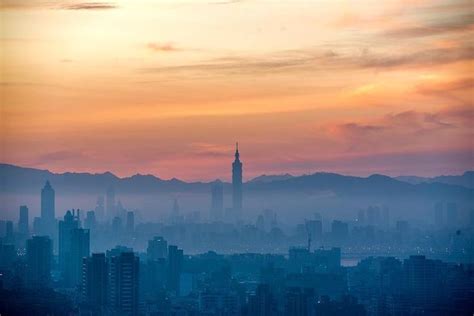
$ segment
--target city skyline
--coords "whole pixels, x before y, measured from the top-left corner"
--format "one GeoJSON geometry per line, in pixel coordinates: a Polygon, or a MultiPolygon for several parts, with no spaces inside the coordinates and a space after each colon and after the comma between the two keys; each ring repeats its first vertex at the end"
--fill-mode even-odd
{"type": "Polygon", "coordinates": [[[380,2],[370,1],[355,5],[350,1],[278,2],[271,5],[261,1],[161,1],[145,2],[121,0],[89,5],[73,0],[67,1],[2,1],[1,12],[4,30],[0,39],[3,48],[1,92],[2,98],[2,145],[1,162],[62,172],[112,172],[122,177],[138,173],[188,180],[211,180],[227,173],[227,156],[233,149],[232,141],[239,140],[247,152],[246,176],[250,178],[263,174],[300,174],[324,171],[356,175],[382,174],[431,176],[442,174],[456,174],[472,169],[472,86],[472,19],[467,12],[473,5],[468,1],[421,0],[380,2]],[[126,32],[116,25],[127,24],[126,32]]]}
{"type": "Polygon", "coordinates": [[[474,0],[145,0],[0,0],[0,315],[147,316],[474,316],[474,0]]]}

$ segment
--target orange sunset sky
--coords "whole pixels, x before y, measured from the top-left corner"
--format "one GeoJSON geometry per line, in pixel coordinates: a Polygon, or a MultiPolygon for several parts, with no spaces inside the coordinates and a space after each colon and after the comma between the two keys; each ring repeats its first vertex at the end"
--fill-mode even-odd
{"type": "Polygon", "coordinates": [[[0,0],[1,27],[0,108],[1,162],[62,172],[67,171],[112,172],[122,177],[140,173],[187,180],[229,179],[235,141],[239,141],[245,180],[261,174],[299,174],[323,171],[365,176],[374,173],[427,176],[460,173],[473,167],[474,2],[419,0],[391,1],[266,1],[250,0],[234,1],[126,0],[102,2],[21,0],[0,0]]]}

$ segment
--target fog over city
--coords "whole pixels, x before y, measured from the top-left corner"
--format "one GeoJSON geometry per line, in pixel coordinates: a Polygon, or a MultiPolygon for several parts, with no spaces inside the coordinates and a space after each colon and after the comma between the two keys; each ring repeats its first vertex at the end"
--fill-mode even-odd
{"type": "Polygon", "coordinates": [[[474,316],[474,25],[472,0],[311,0],[303,1],[281,0],[0,0],[0,316],[421,316],[474,316]]]}

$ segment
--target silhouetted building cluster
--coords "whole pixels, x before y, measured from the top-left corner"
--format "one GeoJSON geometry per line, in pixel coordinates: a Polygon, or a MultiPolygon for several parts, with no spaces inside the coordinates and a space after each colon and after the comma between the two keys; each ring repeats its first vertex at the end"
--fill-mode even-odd
{"type": "Polygon", "coordinates": [[[143,222],[138,211],[127,210],[118,199],[113,185],[108,187],[104,197],[99,197],[94,209],[86,212],[76,209],[66,211],[61,219],[56,219],[55,192],[48,180],[41,191],[40,217],[35,218],[31,227],[29,209],[24,205],[20,206],[17,226],[11,221],[0,221],[0,315],[120,315],[247,316],[394,315],[472,315],[474,311],[474,285],[473,244],[474,210],[470,222],[461,223],[457,204],[453,202],[437,202],[430,227],[422,227],[402,218],[393,217],[386,205],[374,205],[355,211],[352,219],[328,218],[316,213],[291,227],[285,226],[274,210],[266,208],[247,221],[242,219],[243,205],[242,163],[237,146],[232,167],[232,207],[226,210],[224,200],[225,184],[219,180],[210,184],[209,221],[203,220],[199,211],[183,212],[176,197],[162,222],[143,222]]]}

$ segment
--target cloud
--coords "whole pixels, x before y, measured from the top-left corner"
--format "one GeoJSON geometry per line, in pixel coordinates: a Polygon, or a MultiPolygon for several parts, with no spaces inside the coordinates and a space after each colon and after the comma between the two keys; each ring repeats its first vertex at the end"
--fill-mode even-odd
{"type": "Polygon", "coordinates": [[[42,155],[36,160],[35,164],[41,165],[46,164],[46,165],[52,163],[71,160],[73,161],[79,159],[86,159],[85,155],[83,153],[64,150],[59,150],[61,151],[56,151],[52,152],[42,155]]]}
{"type": "Polygon", "coordinates": [[[337,126],[335,130],[338,133],[345,136],[364,136],[368,134],[378,133],[386,128],[385,126],[379,125],[362,124],[353,122],[349,123],[345,123],[337,126]]]}
{"type": "Polygon", "coordinates": [[[81,3],[76,3],[72,4],[64,5],[60,8],[70,10],[97,10],[112,9],[117,8],[117,6],[111,3],[105,2],[83,2],[81,3]]]}
{"type": "MultiPolygon", "coordinates": [[[[409,53],[381,53],[375,54],[366,49],[360,55],[337,52],[333,50],[311,48],[291,51],[282,51],[264,55],[254,55],[226,56],[192,64],[187,64],[175,66],[163,66],[140,68],[139,72],[147,74],[170,74],[192,76],[227,75],[264,75],[272,73],[331,71],[353,69],[373,69],[405,67],[422,67],[446,64],[474,59],[474,49],[470,47],[453,47],[447,48],[425,49],[409,53]]],[[[156,49],[173,49],[165,47],[157,46],[156,49]]]]}
{"type": "Polygon", "coordinates": [[[358,64],[363,68],[388,68],[400,66],[426,66],[446,64],[474,59],[474,49],[471,47],[462,47],[460,48],[450,48],[428,49],[423,50],[408,54],[398,55],[378,56],[366,54],[367,55],[361,57],[358,64]]]}
{"type": "Polygon", "coordinates": [[[191,150],[192,155],[203,157],[219,158],[220,157],[231,157],[233,148],[232,146],[214,144],[212,143],[208,143],[196,142],[190,144],[191,150]]]}
{"type": "Polygon", "coordinates": [[[53,9],[78,10],[95,10],[112,9],[118,7],[114,4],[109,2],[88,2],[68,1],[56,2],[45,0],[2,0],[0,3],[0,9],[36,9],[40,8],[53,9]]]}
{"type": "Polygon", "coordinates": [[[147,44],[147,48],[155,52],[174,52],[182,50],[178,48],[173,44],[168,42],[169,43],[163,43],[151,42],[147,44]]]}
{"type": "Polygon", "coordinates": [[[329,132],[339,138],[358,139],[363,139],[368,142],[371,139],[379,141],[385,137],[393,136],[394,134],[401,135],[407,139],[413,139],[410,135],[414,136],[421,133],[432,133],[454,128],[461,129],[467,127],[466,121],[473,118],[473,111],[466,107],[456,107],[452,108],[447,108],[440,111],[434,112],[405,111],[397,113],[385,115],[366,122],[346,122],[329,127],[329,132]]]}
{"type": "Polygon", "coordinates": [[[474,14],[461,14],[447,18],[441,18],[433,19],[424,25],[411,27],[404,27],[396,29],[393,29],[383,32],[382,35],[387,37],[400,39],[405,38],[411,38],[431,36],[443,34],[451,32],[465,32],[472,31],[474,27],[474,14]]]}
{"type": "Polygon", "coordinates": [[[432,83],[430,82],[421,84],[416,87],[415,92],[423,94],[442,94],[453,91],[469,89],[474,89],[474,78],[463,78],[458,80],[450,81],[436,82],[432,83]]]}

